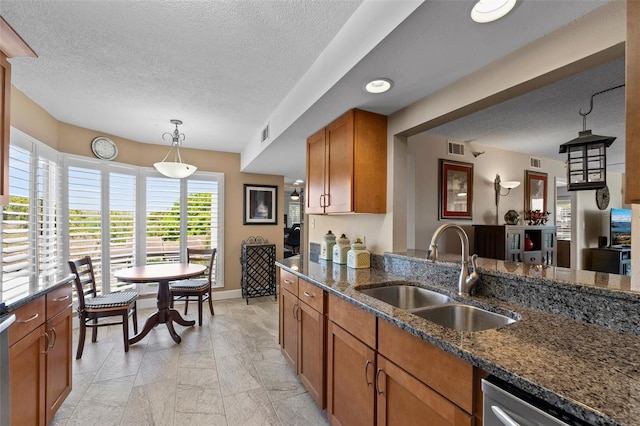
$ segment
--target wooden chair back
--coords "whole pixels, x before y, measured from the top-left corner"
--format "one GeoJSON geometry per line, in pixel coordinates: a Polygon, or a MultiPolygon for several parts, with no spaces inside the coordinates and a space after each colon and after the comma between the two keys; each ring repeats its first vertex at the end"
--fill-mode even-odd
{"type": "Polygon", "coordinates": [[[72,260],[68,261],[71,272],[76,275],[75,281],[75,285],[78,301],[78,308],[82,311],[85,307],[85,296],[93,297],[97,296],[96,283],[92,261],[88,255],[77,260],[72,260]]]}
{"type": "Polygon", "coordinates": [[[211,249],[205,249],[187,248],[187,255],[189,263],[205,264],[207,268],[203,273],[202,277],[206,277],[211,285],[215,282],[215,260],[217,251],[215,248],[211,249]]]}

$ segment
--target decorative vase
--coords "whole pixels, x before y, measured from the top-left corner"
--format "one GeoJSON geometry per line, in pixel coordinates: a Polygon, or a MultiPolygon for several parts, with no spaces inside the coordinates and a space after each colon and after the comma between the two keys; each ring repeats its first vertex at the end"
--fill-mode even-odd
{"type": "Polygon", "coordinates": [[[525,243],[524,245],[526,250],[528,251],[533,249],[534,245],[533,241],[530,238],[528,234],[526,234],[525,237],[525,243]]]}
{"type": "Polygon", "coordinates": [[[517,225],[519,221],[520,217],[518,213],[514,210],[508,210],[504,216],[505,223],[508,225],[517,225]]]}

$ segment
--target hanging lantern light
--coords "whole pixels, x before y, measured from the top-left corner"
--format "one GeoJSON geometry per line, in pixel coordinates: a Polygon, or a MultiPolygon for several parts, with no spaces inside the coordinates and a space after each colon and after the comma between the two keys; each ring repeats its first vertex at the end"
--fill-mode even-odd
{"type": "Polygon", "coordinates": [[[561,145],[560,144],[559,153],[567,153],[567,190],[571,191],[600,189],[606,187],[606,150],[617,137],[594,135],[591,130],[586,130],[586,117],[593,109],[593,99],[596,95],[610,91],[624,86],[624,84],[592,94],[590,102],[590,109],[584,114],[580,108],[579,113],[583,118],[583,130],[579,132],[579,137],[561,145]]]}

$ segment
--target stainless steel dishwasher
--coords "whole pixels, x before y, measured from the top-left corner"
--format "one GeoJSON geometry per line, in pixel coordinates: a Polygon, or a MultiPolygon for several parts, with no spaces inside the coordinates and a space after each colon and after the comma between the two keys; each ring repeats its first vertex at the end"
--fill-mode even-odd
{"type": "Polygon", "coordinates": [[[15,314],[0,316],[0,425],[10,425],[10,387],[9,376],[10,372],[9,365],[9,351],[8,328],[15,320],[15,314]]]}
{"type": "Polygon", "coordinates": [[[483,426],[586,426],[589,424],[580,420],[568,413],[561,411],[547,403],[505,382],[493,377],[482,380],[483,402],[483,426]]]}

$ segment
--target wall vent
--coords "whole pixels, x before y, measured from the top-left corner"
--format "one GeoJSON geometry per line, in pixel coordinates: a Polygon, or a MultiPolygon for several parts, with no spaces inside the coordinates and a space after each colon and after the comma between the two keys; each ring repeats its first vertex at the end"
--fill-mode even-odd
{"type": "Polygon", "coordinates": [[[530,157],[530,167],[539,169],[542,168],[541,161],[541,159],[539,158],[534,157],[530,157]]]}
{"type": "Polygon", "coordinates": [[[462,156],[464,156],[465,148],[465,147],[463,143],[450,140],[448,140],[447,143],[447,151],[449,155],[462,156]]]}
{"type": "Polygon", "coordinates": [[[262,143],[269,139],[269,123],[268,123],[261,133],[261,143],[262,143]]]}

